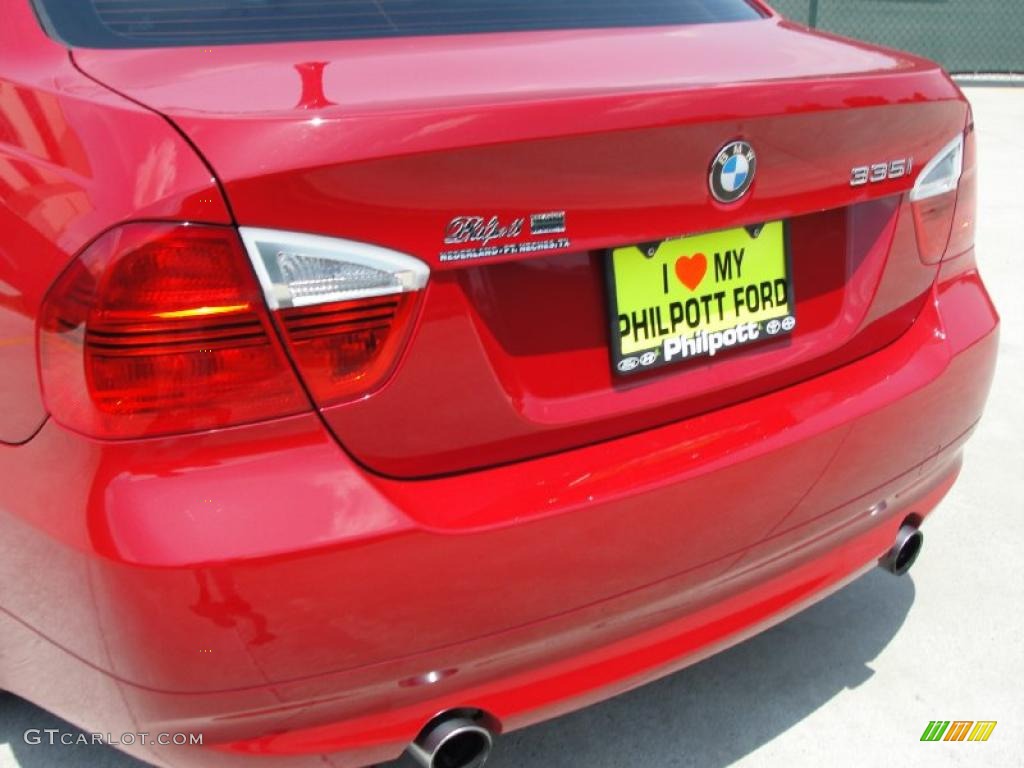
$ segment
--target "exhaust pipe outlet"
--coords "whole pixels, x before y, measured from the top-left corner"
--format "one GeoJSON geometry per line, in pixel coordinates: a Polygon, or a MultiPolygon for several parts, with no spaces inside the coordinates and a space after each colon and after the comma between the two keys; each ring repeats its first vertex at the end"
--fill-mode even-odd
{"type": "Polygon", "coordinates": [[[458,711],[441,714],[432,720],[409,747],[407,751],[422,768],[482,768],[489,758],[494,739],[491,731],[471,716],[458,711]]]}
{"type": "Polygon", "coordinates": [[[924,538],[923,534],[917,527],[910,524],[904,524],[899,531],[893,546],[880,562],[881,567],[893,574],[899,576],[906,574],[914,564],[920,553],[924,538]]]}

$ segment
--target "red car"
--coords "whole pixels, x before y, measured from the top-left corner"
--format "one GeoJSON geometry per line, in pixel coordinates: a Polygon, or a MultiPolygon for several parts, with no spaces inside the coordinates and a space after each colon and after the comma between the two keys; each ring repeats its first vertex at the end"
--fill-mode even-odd
{"type": "Polygon", "coordinates": [[[904,573],[921,549],[920,527],[956,478],[964,445],[982,414],[996,358],[998,318],[975,267],[975,135],[970,108],[950,77],[928,60],[806,30],[753,0],[335,0],[4,0],[0,52],[0,686],[164,766],[361,766],[398,757],[405,749],[432,768],[481,766],[499,735],[595,702],[688,665],[788,617],[879,564],[904,573]]]}

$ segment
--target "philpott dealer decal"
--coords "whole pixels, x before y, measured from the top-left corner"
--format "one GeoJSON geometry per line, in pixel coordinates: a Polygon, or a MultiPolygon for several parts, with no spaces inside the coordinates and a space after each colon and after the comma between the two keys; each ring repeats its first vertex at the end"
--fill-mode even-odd
{"type": "Polygon", "coordinates": [[[440,253],[440,261],[453,262],[500,256],[531,254],[567,249],[571,244],[570,240],[562,235],[566,230],[566,214],[562,211],[532,214],[528,219],[523,217],[504,220],[497,215],[487,216],[465,215],[456,217],[450,221],[446,229],[444,241],[446,246],[463,246],[445,250],[440,253]]]}
{"type": "Polygon", "coordinates": [[[611,341],[612,361],[617,374],[626,375],[700,358],[714,358],[727,350],[789,336],[796,327],[785,223],[775,222],[614,249],[609,258],[611,341]]]}

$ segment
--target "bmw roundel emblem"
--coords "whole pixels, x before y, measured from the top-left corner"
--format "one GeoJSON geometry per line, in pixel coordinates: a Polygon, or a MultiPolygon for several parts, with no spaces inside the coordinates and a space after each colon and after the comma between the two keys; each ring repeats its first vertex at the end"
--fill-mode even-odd
{"type": "Polygon", "coordinates": [[[715,158],[711,168],[710,181],[710,188],[714,198],[723,203],[732,203],[737,201],[749,191],[755,177],[757,164],[756,154],[750,144],[740,141],[734,141],[722,148],[715,158]]]}

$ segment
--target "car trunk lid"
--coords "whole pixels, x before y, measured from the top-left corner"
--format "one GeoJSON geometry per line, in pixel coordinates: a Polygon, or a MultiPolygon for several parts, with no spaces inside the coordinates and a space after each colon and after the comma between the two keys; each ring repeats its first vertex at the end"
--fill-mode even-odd
{"type": "Polygon", "coordinates": [[[89,75],[166,115],[190,138],[221,180],[239,225],[319,234],[383,246],[421,259],[433,269],[414,333],[387,385],[364,398],[323,409],[323,417],[346,448],[374,471],[401,477],[433,476],[529,458],[647,429],[770,391],[868,354],[893,340],[911,325],[936,269],[920,260],[906,200],[914,175],[851,187],[851,168],[907,158],[919,169],[964,126],[967,110],[947,76],[924,60],[818,35],[774,19],[680,27],[124,51],[79,50],[74,59],[89,75]],[[776,221],[786,221],[797,326],[792,334],[713,360],[701,360],[630,379],[615,374],[609,353],[612,319],[605,276],[609,249],[776,221]],[[739,138],[757,149],[757,176],[749,195],[731,206],[712,199],[708,168],[723,145],[739,138]]]}

